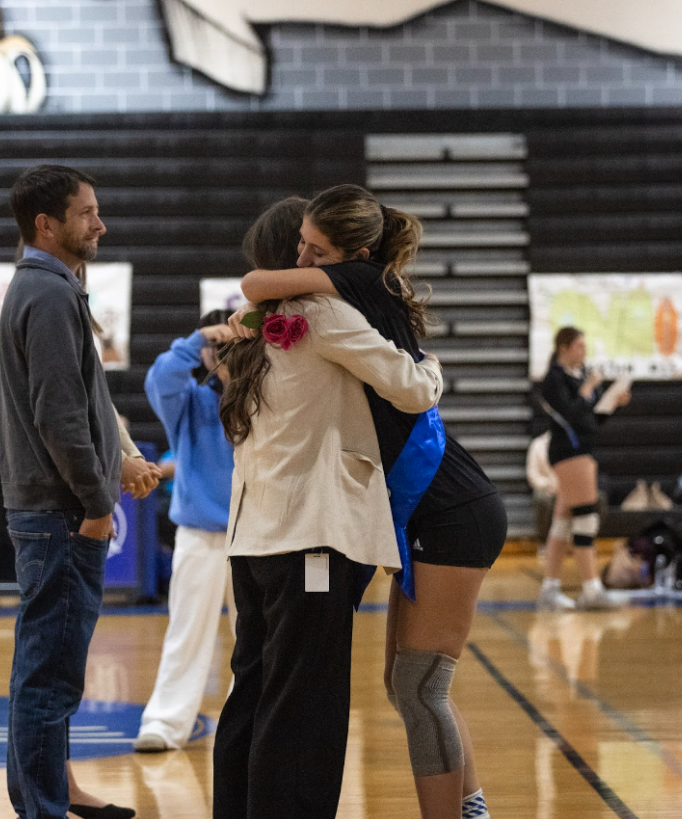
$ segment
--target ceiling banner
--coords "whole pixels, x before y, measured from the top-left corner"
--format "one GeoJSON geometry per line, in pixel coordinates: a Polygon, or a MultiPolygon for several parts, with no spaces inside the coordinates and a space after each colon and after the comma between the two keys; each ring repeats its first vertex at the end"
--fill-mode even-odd
{"type": "MultiPolygon", "coordinates": [[[[445,4],[440,0],[345,0],[335,3],[324,3],[319,0],[162,0],[165,15],[175,59],[196,69],[230,89],[257,94],[265,92],[267,85],[267,52],[252,25],[290,22],[331,24],[349,26],[392,27],[445,4]]],[[[662,54],[682,54],[682,2],[676,0],[569,0],[499,0],[499,6],[621,41],[662,54]]]]}

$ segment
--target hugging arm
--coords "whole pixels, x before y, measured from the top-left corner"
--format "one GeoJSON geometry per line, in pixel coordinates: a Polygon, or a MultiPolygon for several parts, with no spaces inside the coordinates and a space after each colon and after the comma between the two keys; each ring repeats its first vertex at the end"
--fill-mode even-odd
{"type": "Polygon", "coordinates": [[[302,301],[311,327],[311,338],[317,352],[325,358],[345,368],[360,380],[373,387],[377,394],[389,401],[400,411],[412,414],[422,413],[437,404],[442,393],[443,381],[440,366],[435,356],[429,356],[420,362],[415,362],[408,352],[399,349],[372,327],[361,313],[339,298],[327,298],[314,297],[302,301]]]}
{"type": "Polygon", "coordinates": [[[242,291],[246,299],[253,304],[268,300],[283,299],[314,293],[323,293],[336,295],[337,291],[329,278],[324,271],[318,268],[295,268],[291,269],[274,271],[259,269],[249,272],[242,280],[241,285],[242,291]]]}

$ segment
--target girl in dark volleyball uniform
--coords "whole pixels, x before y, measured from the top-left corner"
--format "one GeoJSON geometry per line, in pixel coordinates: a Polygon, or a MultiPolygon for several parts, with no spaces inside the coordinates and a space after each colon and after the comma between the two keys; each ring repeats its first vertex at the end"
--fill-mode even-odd
{"type": "MultiPolygon", "coordinates": [[[[593,440],[599,424],[606,416],[596,415],[594,408],[601,394],[601,378],[598,374],[586,375],[584,367],[586,348],[583,332],[571,327],[564,327],[557,333],[549,370],[542,384],[541,403],[550,418],[551,428],[549,460],[556,473],[559,486],[554,508],[553,519],[545,552],[545,573],[538,601],[538,610],[554,611],[575,609],[596,610],[613,608],[615,604],[604,587],[599,576],[594,541],[599,529],[599,516],[597,512],[597,464],[592,455],[593,440]],[[582,583],[582,592],[576,601],[561,592],[561,571],[563,560],[571,544],[582,583]]],[[[620,398],[621,406],[629,402],[629,393],[620,398]]]]}

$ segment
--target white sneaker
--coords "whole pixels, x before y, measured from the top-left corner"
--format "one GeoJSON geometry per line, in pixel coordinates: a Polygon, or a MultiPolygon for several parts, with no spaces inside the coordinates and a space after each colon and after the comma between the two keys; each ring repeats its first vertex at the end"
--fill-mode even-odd
{"type": "Polygon", "coordinates": [[[588,596],[584,592],[580,594],[576,602],[577,609],[584,611],[589,611],[612,610],[620,607],[623,603],[613,597],[605,590],[601,590],[588,596]]]}
{"type": "Polygon", "coordinates": [[[668,510],[672,509],[674,505],[673,500],[666,494],[662,491],[660,482],[653,482],[649,490],[649,508],[653,509],[668,510]]]}
{"type": "Polygon", "coordinates": [[[621,504],[620,508],[624,511],[639,511],[649,509],[649,492],[646,481],[639,479],[635,487],[627,496],[621,504]]]}
{"type": "Polygon", "coordinates": [[[548,589],[541,589],[536,606],[536,611],[564,611],[573,610],[577,607],[574,600],[561,592],[559,588],[550,588],[548,589]]]}
{"type": "Polygon", "coordinates": [[[133,742],[133,747],[136,753],[159,753],[167,751],[170,749],[164,738],[157,734],[153,733],[145,733],[139,735],[133,742]]]}

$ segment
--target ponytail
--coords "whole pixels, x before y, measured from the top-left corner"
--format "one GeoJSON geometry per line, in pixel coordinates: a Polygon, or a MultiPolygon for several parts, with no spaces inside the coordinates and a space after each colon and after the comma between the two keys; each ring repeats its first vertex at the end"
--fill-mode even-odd
{"type": "Polygon", "coordinates": [[[425,302],[417,296],[407,267],[415,260],[423,232],[422,225],[417,218],[394,208],[382,206],[372,193],[357,185],[344,184],[328,189],[313,199],[306,209],[306,215],[319,231],[325,235],[333,246],[340,249],[348,260],[352,260],[361,249],[366,248],[370,251],[370,259],[384,266],[383,281],[387,289],[402,299],[406,306],[411,327],[419,338],[426,334],[427,316],[425,302]]]}

